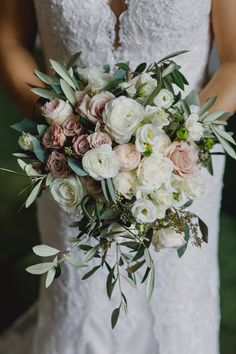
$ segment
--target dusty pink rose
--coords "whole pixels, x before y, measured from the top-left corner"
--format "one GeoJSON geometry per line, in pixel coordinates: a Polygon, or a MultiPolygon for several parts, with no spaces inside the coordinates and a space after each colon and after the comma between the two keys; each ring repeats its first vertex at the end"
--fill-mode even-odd
{"type": "Polygon", "coordinates": [[[129,143],[125,144],[117,145],[114,149],[119,161],[121,171],[131,171],[137,168],[140,162],[141,158],[141,153],[137,151],[135,145],[131,143],[129,143]]]}
{"type": "Polygon", "coordinates": [[[109,134],[107,134],[107,133],[99,131],[89,135],[88,137],[88,141],[90,145],[91,148],[95,148],[103,144],[107,144],[112,145],[112,140],[109,134]]]}
{"type": "Polygon", "coordinates": [[[84,96],[79,106],[79,111],[83,114],[88,117],[88,118],[91,122],[95,123],[102,118],[102,113],[105,107],[108,102],[115,98],[115,97],[112,93],[105,91],[95,95],[91,98],[90,98],[88,94],[84,95],[84,96]]]}
{"type": "Polygon", "coordinates": [[[68,117],[67,117],[65,121],[63,122],[63,126],[62,124],[64,134],[68,137],[72,137],[73,136],[82,134],[83,128],[79,121],[77,117],[73,115],[72,115],[68,117]]]}
{"type": "Polygon", "coordinates": [[[74,137],[72,141],[74,150],[77,155],[82,155],[90,148],[89,143],[87,137],[87,135],[83,134],[84,135],[76,136],[74,137]]]}
{"type": "Polygon", "coordinates": [[[178,175],[185,178],[194,173],[197,169],[197,165],[198,157],[197,150],[191,145],[183,141],[178,142],[176,141],[171,144],[165,151],[167,157],[173,162],[175,171],[178,175]]]}
{"type": "Polygon", "coordinates": [[[73,113],[73,112],[72,108],[68,102],[55,98],[45,104],[42,108],[42,113],[46,118],[47,122],[51,125],[58,124],[63,124],[64,120],[73,113]]]}
{"type": "Polygon", "coordinates": [[[65,155],[56,151],[53,151],[49,156],[47,162],[47,166],[48,170],[52,173],[54,177],[58,177],[62,178],[66,177],[69,173],[70,172],[69,168],[67,164],[67,159],[65,155]]]}
{"type": "Polygon", "coordinates": [[[45,132],[42,139],[42,144],[47,148],[58,148],[63,146],[65,142],[66,138],[66,137],[63,132],[62,128],[58,125],[55,125],[48,127],[45,132]]]}

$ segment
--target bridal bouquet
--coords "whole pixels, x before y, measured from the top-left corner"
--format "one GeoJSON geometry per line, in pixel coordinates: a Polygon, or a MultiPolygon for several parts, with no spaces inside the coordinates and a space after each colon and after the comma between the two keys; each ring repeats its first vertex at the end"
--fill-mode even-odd
{"type": "Polygon", "coordinates": [[[231,145],[235,143],[231,135],[222,128],[229,114],[222,111],[208,113],[216,98],[209,98],[201,108],[197,92],[192,92],[185,98],[182,92],[188,82],[173,59],[183,51],[168,56],[148,66],[143,62],[133,72],[127,62],[117,63],[113,69],[109,66],[84,68],[75,64],[79,56],[74,55],[66,66],[52,60],[53,75],[49,76],[37,70],[35,74],[45,84],[45,88],[32,88],[33,92],[40,96],[41,115],[28,118],[12,126],[21,133],[19,140],[20,150],[14,153],[21,168],[29,181],[25,206],[29,207],[44,189],[48,189],[55,200],[65,212],[75,215],[75,222],[69,226],[78,229],[78,235],[70,240],[72,249],[60,250],[47,245],[39,245],[32,248],[35,254],[42,257],[53,257],[45,262],[28,267],[27,271],[33,274],[46,274],[46,288],[59,276],[62,262],[68,262],[77,267],[89,267],[82,279],[86,279],[102,268],[107,269],[106,289],[110,299],[115,288],[120,292],[120,302],[111,315],[112,327],[116,325],[121,309],[127,310],[127,301],[122,288],[123,280],[135,287],[138,281],[147,283],[147,297],[151,296],[154,288],[155,270],[152,253],[167,248],[176,249],[180,258],[184,253],[190,241],[199,246],[208,239],[207,225],[188,209],[193,201],[204,193],[205,183],[200,171],[206,167],[212,175],[211,150],[215,144],[220,143],[228,154],[235,158],[235,152],[231,145]]]}

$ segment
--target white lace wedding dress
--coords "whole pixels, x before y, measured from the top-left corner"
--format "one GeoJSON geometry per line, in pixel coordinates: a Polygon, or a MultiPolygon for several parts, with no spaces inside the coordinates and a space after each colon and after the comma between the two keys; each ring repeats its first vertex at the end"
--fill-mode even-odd
{"type": "MultiPolygon", "coordinates": [[[[126,284],[126,291],[130,308],[128,318],[122,317],[114,331],[110,330],[110,316],[112,308],[117,304],[116,297],[109,303],[105,291],[105,273],[99,271],[88,281],[81,281],[82,271],[69,266],[63,266],[63,274],[47,291],[42,284],[38,309],[38,320],[33,341],[33,349],[27,349],[29,332],[22,331],[24,321],[15,326],[15,331],[11,333],[11,349],[0,347],[0,354],[147,354],[218,354],[219,308],[219,289],[217,247],[219,212],[224,164],[224,158],[217,155],[214,159],[214,178],[206,172],[207,190],[205,196],[194,203],[192,209],[209,225],[209,244],[199,249],[191,245],[183,258],[179,259],[175,251],[161,252],[154,255],[157,270],[155,291],[150,302],[146,300],[145,286],[140,286],[138,292],[126,284]]],[[[107,0],[35,0],[35,5],[42,44],[46,57],[64,61],[73,53],[81,51],[81,64],[97,66],[107,63],[111,64],[123,60],[129,60],[133,67],[142,62],[152,62],[176,50],[189,49],[190,52],[178,58],[190,82],[190,88],[200,89],[204,81],[211,39],[210,24],[211,0],[127,0],[127,10],[120,17],[120,48],[114,49],[116,17],[110,7],[107,0]]],[[[48,194],[44,194],[38,204],[38,219],[43,243],[65,249],[67,240],[73,233],[68,227],[71,219],[53,201],[48,194]]],[[[9,333],[5,338],[5,347],[9,342],[9,333]]]]}

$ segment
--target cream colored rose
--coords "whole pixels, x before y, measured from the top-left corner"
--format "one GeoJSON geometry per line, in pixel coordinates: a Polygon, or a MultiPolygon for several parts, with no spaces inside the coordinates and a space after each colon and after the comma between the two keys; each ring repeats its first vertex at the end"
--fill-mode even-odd
{"type": "Polygon", "coordinates": [[[77,71],[79,75],[83,80],[88,81],[88,85],[91,89],[100,91],[104,88],[111,79],[111,77],[109,73],[105,73],[103,68],[101,67],[92,67],[88,68],[77,68],[77,71]]]}
{"type": "Polygon", "coordinates": [[[178,249],[186,244],[186,242],[184,238],[184,233],[178,233],[170,227],[166,228],[165,228],[155,231],[152,238],[152,243],[156,250],[158,251],[162,249],[169,248],[171,248],[178,249]]]}
{"type": "Polygon", "coordinates": [[[55,178],[53,182],[51,183],[50,188],[51,193],[56,202],[67,212],[70,213],[79,213],[80,211],[80,203],[82,199],[84,196],[84,190],[82,185],[78,176],[73,176],[71,175],[65,178],[55,178]]]}
{"type": "Polygon", "coordinates": [[[115,98],[115,97],[112,93],[105,91],[95,95],[94,95],[91,99],[89,95],[85,94],[80,104],[77,108],[80,112],[88,118],[92,123],[96,124],[98,120],[102,120],[102,114],[105,107],[108,102],[115,98]]]}
{"type": "Polygon", "coordinates": [[[174,96],[172,92],[166,89],[162,89],[155,98],[154,100],[154,104],[159,107],[165,109],[166,109],[170,108],[174,100],[174,96]]]}
{"type": "Polygon", "coordinates": [[[103,113],[103,118],[104,122],[114,138],[117,143],[121,144],[129,142],[134,131],[138,124],[143,120],[144,116],[144,107],[133,99],[121,96],[111,101],[107,104],[103,113]]]}
{"type": "Polygon", "coordinates": [[[23,132],[21,136],[19,138],[18,143],[21,148],[26,151],[30,151],[33,150],[33,141],[34,137],[31,134],[23,132]]]}
{"type": "Polygon", "coordinates": [[[199,122],[199,118],[198,114],[194,113],[191,113],[185,122],[185,126],[189,133],[189,138],[193,140],[194,141],[198,141],[202,138],[204,133],[204,129],[203,125],[199,122]]]}
{"type": "Polygon", "coordinates": [[[149,223],[154,222],[157,218],[157,212],[155,204],[149,200],[145,199],[139,199],[135,201],[131,209],[131,211],[134,217],[138,223],[149,223]]]}
{"type": "Polygon", "coordinates": [[[115,177],[118,173],[119,169],[119,162],[115,152],[112,150],[111,146],[107,144],[103,144],[96,148],[90,150],[85,153],[82,159],[82,164],[84,169],[90,176],[96,180],[101,180],[105,178],[111,178],[115,177]]]}
{"type": "Polygon", "coordinates": [[[138,175],[139,183],[143,185],[143,186],[147,186],[154,189],[156,188],[160,188],[162,184],[166,184],[170,183],[171,177],[173,170],[173,165],[171,161],[167,158],[159,154],[155,153],[148,157],[142,159],[138,169],[138,175]]]}
{"type": "Polygon", "coordinates": [[[48,124],[52,125],[57,124],[62,125],[68,116],[72,115],[73,111],[72,108],[68,102],[56,98],[46,103],[45,104],[42,108],[42,113],[45,117],[48,123],[48,124]]]}
{"type": "Polygon", "coordinates": [[[140,162],[141,158],[141,154],[137,150],[134,144],[130,143],[126,144],[117,145],[114,149],[114,150],[118,158],[120,166],[120,170],[123,171],[129,171],[133,170],[137,168],[140,162]]]}
{"type": "Polygon", "coordinates": [[[134,195],[135,190],[135,186],[137,182],[137,176],[135,171],[130,171],[132,172],[120,172],[113,178],[113,182],[115,190],[127,199],[131,199],[134,195]]]}

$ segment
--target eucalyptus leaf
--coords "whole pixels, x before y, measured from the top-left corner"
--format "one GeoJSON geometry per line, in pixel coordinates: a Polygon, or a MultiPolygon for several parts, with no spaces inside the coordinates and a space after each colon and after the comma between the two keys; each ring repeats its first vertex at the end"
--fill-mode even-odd
{"type": "Polygon", "coordinates": [[[40,142],[37,138],[33,138],[35,139],[32,139],[33,149],[33,151],[38,159],[39,159],[40,162],[44,162],[45,160],[45,152],[43,148],[41,146],[40,142]]]}
{"type": "Polygon", "coordinates": [[[52,283],[56,275],[56,267],[52,267],[47,273],[45,284],[45,287],[48,288],[52,283]]]}
{"type": "Polygon", "coordinates": [[[49,271],[49,269],[50,269],[55,266],[55,263],[53,262],[44,262],[46,263],[41,263],[30,266],[26,268],[26,270],[27,272],[32,274],[39,275],[43,274],[49,271]]]}
{"type": "Polygon", "coordinates": [[[66,69],[63,65],[58,62],[54,60],[50,60],[52,67],[58,75],[62,78],[75,90],[76,90],[76,87],[71,77],[66,69]]]}
{"type": "Polygon", "coordinates": [[[72,105],[73,106],[77,105],[76,104],[76,101],[75,92],[71,87],[64,79],[60,79],[60,84],[63,92],[68,100],[72,105]]]}
{"type": "Polygon", "coordinates": [[[43,124],[38,124],[37,126],[37,130],[40,136],[42,136],[45,132],[48,127],[47,125],[43,124]]]}
{"type": "Polygon", "coordinates": [[[29,133],[33,135],[37,133],[36,123],[31,119],[29,118],[25,118],[27,119],[24,119],[18,123],[11,125],[12,126],[10,127],[19,132],[22,132],[29,133]]]}
{"type": "Polygon", "coordinates": [[[39,194],[40,193],[43,181],[43,179],[41,179],[40,182],[37,183],[32,190],[25,203],[25,207],[27,208],[35,201],[39,194]]]}
{"type": "Polygon", "coordinates": [[[50,246],[44,245],[38,245],[33,247],[33,252],[37,255],[41,257],[47,257],[55,255],[61,252],[57,249],[50,246]]]}
{"type": "Polygon", "coordinates": [[[68,164],[72,171],[76,173],[79,176],[87,176],[87,172],[84,171],[84,170],[77,160],[73,158],[69,157],[68,160],[68,164]]]}
{"type": "Polygon", "coordinates": [[[154,265],[153,265],[150,270],[147,276],[147,298],[150,299],[153,293],[155,282],[155,270],[154,265]]]}

